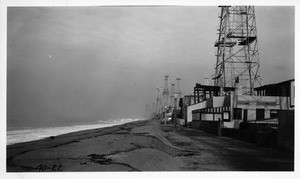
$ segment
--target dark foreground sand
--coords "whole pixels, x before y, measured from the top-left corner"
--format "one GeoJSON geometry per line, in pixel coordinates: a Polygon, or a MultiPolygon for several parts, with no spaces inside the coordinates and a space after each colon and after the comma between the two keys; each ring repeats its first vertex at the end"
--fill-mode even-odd
{"type": "Polygon", "coordinates": [[[72,133],[37,141],[23,143],[7,146],[7,172],[40,172],[63,171],[287,171],[294,171],[294,162],[293,153],[289,153],[272,149],[264,148],[234,139],[212,135],[197,130],[180,127],[177,132],[173,132],[173,127],[161,125],[156,120],[150,120],[130,123],[106,128],[89,130],[72,133]]]}

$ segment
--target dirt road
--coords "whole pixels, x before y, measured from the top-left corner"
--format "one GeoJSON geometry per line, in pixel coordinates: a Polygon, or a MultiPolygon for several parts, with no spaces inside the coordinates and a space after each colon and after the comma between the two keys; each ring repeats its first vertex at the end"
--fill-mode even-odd
{"type": "Polygon", "coordinates": [[[172,144],[178,147],[184,148],[185,150],[194,151],[194,154],[183,160],[187,162],[185,169],[199,170],[218,171],[222,170],[229,171],[294,171],[294,154],[290,152],[286,152],[268,148],[266,148],[242,141],[226,137],[221,137],[198,130],[182,127],[179,128],[176,133],[167,131],[172,131],[172,126],[162,126],[162,130],[166,132],[167,136],[166,137],[172,144]]]}

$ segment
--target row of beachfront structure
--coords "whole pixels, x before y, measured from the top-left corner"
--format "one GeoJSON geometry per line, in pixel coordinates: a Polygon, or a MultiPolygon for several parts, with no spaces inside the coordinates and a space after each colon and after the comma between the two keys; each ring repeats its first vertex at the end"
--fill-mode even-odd
{"type": "Polygon", "coordinates": [[[181,100],[180,105],[181,109],[180,113],[185,125],[190,125],[194,128],[199,128],[200,124],[200,121],[221,121],[223,126],[227,128],[238,128],[240,122],[262,121],[277,118],[279,110],[294,110],[295,88],[294,79],[275,84],[266,85],[256,88],[255,89],[257,95],[243,95],[243,89],[236,83],[236,87],[228,88],[224,88],[222,93],[220,87],[216,86],[202,85],[197,83],[194,88],[194,94],[184,96],[181,100]]]}

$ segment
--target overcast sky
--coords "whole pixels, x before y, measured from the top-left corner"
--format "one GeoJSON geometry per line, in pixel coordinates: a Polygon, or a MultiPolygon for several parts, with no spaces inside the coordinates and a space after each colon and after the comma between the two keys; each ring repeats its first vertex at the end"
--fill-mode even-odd
{"type": "MultiPolygon", "coordinates": [[[[196,82],[204,83],[204,76],[211,77],[216,60],[214,43],[217,38],[217,28],[219,23],[218,14],[221,8],[215,7],[190,7],[186,6],[154,7],[22,7],[9,7],[7,11],[7,101],[8,125],[12,121],[26,123],[34,122],[77,121],[91,121],[118,118],[142,117],[146,103],[152,103],[155,98],[155,87],[163,85],[163,78],[165,74],[169,75],[170,82],[175,82],[176,77],[182,78],[181,83],[183,95],[191,94],[196,82]]],[[[256,7],[256,16],[262,77],[264,84],[275,83],[294,78],[294,7],[256,7]]]]}

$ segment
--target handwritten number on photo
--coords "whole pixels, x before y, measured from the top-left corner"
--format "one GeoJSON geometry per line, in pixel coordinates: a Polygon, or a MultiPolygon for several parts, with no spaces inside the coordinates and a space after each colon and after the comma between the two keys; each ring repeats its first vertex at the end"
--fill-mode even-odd
{"type": "Polygon", "coordinates": [[[47,167],[49,166],[41,164],[37,166],[36,169],[40,172],[46,171],[47,169],[51,169],[51,171],[62,171],[61,167],[63,166],[61,165],[52,165],[52,167],[47,167]]]}

